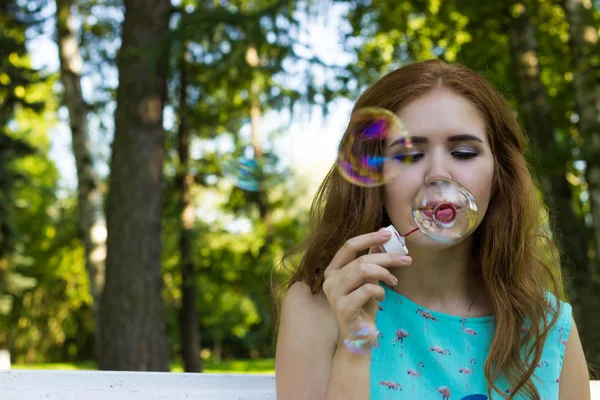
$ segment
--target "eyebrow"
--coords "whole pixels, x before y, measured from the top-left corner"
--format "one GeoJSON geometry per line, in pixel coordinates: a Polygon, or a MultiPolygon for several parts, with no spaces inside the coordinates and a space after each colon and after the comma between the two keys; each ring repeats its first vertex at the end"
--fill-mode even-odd
{"type": "MultiPolygon", "coordinates": [[[[484,143],[480,138],[474,135],[468,134],[460,134],[458,135],[454,135],[447,138],[448,143],[449,142],[475,141],[477,142],[484,143]]],[[[413,136],[409,138],[413,144],[415,143],[419,144],[423,143],[427,143],[430,141],[426,137],[418,136],[413,136]]],[[[397,144],[404,142],[407,139],[403,138],[399,138],[392,142],[389,147],[392,147],[397,144]]]]}

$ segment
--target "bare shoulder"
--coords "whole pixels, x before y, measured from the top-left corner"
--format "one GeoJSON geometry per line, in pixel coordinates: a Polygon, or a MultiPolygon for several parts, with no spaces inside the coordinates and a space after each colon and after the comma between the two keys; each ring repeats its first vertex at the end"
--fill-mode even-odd
{"type": "Polygon", "coordinates": [[[559,382],[559,400],[590,400],[590,395],[589,374],[584,353],[578,331],[574,321],[572,321],[572,325],[566,345],[563,364],[559,382]]]}
{"type": "Polygon", "coordinates": [[[275,360],[277,395],[277,399],[318,399],[324,397],[337,342],[338,330],[334,315],[323,292],[313,294],[308,285],[302,282],[296,282],[289,289],[286,294],[282,305],[275,360]]]}
{"type": "Polygon", "coordinates": [[[282,317],[292,315],[297,319],[304,321],[315,319],[319,319],[323,323],[322,328],[326,330],[331,334],[335,334],[333,338],[334,342],[337,338],[337,326],[333,312],[325,295],[322,291],[313,294],[309,286],[303,282],[295,282],[288,290],[285,297],[282,309],[282,317]],[[288,313],[285,311],[291,311],[288,313]]]}
{"type": "Polygon", "coordinates": [[[309,286],[303,282],[296,282],[290,287],[285,296],[281,312],[279,338],[284,340],[290,337],[294,338],[296,342],[308,341],[307,337],[316,340],[315,345],[330,347],[333,355],[337,341],[338,331],[337,325],[334,314],[325,295],[322,291],[313,295],[309,286]],[[294,328],[292,332],[287,332],[287,328],[294,328]],[[281,337],[284,332],[287,336],[281,337]]]}

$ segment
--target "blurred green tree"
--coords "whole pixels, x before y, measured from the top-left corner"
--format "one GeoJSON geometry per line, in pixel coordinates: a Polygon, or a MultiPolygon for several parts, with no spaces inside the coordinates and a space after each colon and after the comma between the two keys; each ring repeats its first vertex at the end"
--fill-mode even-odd
{"type": "MultiPolygon", "coordinates": [[[[178,318],[185,371],[196,371],[201,368],[197,359],[196,285],[200,288],[201,298],[206,299],[206,289],[211,283],[204,277],[195,275],[194,245],[212,246],[204,240],[196,239],[193,194],[194,177],[199,185],[196,197],[212,189],[215,181],[223,182],[227,178],[220,167],[222,160],[216,151],[203,151],[201,158],[190,160],[190,143],[217,143],[229,137],[237,149],[250,148],[259,163],[267,157],[278,161],[281,156],[262,146],[285,132],[265,132],[261,120],[265,112],[286,109],[293,113],[294,103],[319,104],[325,109],[333,91],[326,85],[317,85],[311,71],[304,74],[305,81],[301,87],[295,88],[287,84],[282,77],[289,77],[291,72],[284,68],[285,63],[303,61],[318,65],[317,59],[303,59],[293,51],[298,39],[298,13],[307,13],[306,4],[293,1],[244,1],[214,2],[181,1],[176,17],[177,27],[171,34],[175,56],[172,66],[179,94],[172,102],[177,108],[178,129],[176,133],[177,164],[173,189],[178,195],[182,292],[178,318]],[[244,138],[240,133],[245,124],[250,126],[250,138],[244,138]]],[[[235,185],[224,190],[230,194],[221,212],[231,213],[252,222],[255,243],[260,243],[257,254],[247,253],[246,263],[254,264],[263,274],[275,265],[271,257],[278,220],[274,213],[282,210],[282,202],[272,193],[282,188],[281,184],[272,187],[266,185],[262,190],[247,190],[235,185]]],[[[220,308],[211,307],[201,320],[213,322],[228,316],[212,336],[217,349],[228,332],[227,325],[241,318],[244,324],[257,324],[265,318],[249,319],[222,312],[220,308]]],[[[242,308],[257,307],[242,291],[229,299],[238,299],[242,308]]],[[[266,282],[248,280],[248,293],[260,293],[266,282]]],[[[262,297],[256,297],[263,315],[271,304],[263,289],[262,297]]],[[[283,182],[291,178],[290,172],[282,169],[278,180],[283,182]]],[[[239,328],[236,336],[246,336],[247,328],[239,328]]],[[[226,229],[219,234],[230,236],[226,229]]],[[[202,236],[214,237],[207,232],[202,236]]],[[[254,182],[260,186],[266,182],[254,182]]],[[[268,328],[264,332],[269,337],[268,328]]]]}
{"type": "MultiPolygon", "coordinates": [[[[88,117],[89,107],[83,96],[81,80],[83,71],[83,64],[73,11],[75,4],[70,0],[56,0],[56,40],[58,45],[60,65],[60,75],[63,88],[62,99],[68,110],[73,149],[78,177],[79,234],[85,250],[86,268],[89,280],[95,318],[97,327],[99,323],[99,306],[105,278],[106,240],[107,236],[103,197],[100,179],[94,165],[94,158],[91,150],[88,117]]],[[[98,352],[101,340],[97,337],[98,352]]],[[[96,334],[100,333],[101,329],[96,329],[96,334]]]]}
{"type": "Polygon", "coordinates": [[[56,198],[58,173],[48,156],[49,147],[48,130],[56,124],[57,105],[53,93],[55,79],[32,69],[26,47],[27,31],[33,27],[28,9],[19,8],[15,1],[1,1],[0,22],[3,34],[0,44],[0,96],[2,107],[0,126],[0,177],[3,208],[0,219],[4,222],[9,221],[11,237],[9,242],[1,240],[6,251],[2,256],[5,278],[0,285],[0,343],[8,347],[15,361],[41,362],[54,358],[74,359],[87,358],[93,353],[88,339],[92,328],[87,324],[90,302],[85,279],[81,279],[80,247],[73,241],[76,233],[73,225],[69,223],[73,218],[73,205],[67,200],[56,198]],[[71,309],[79,309],[77,314],[72,313],[71,309]]]}

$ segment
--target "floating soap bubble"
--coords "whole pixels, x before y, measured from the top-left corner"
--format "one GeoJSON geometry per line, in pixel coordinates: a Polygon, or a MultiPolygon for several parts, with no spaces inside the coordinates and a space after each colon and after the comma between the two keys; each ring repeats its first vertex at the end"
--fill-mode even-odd
{"type": "Polygon", "coordinates": [[[380,333],[373,324],[366,324],[365,324],[350,332],[344,340],[345,347],[354,354],[365,354],[371,351],[374,347],[378,346],[380,333]]]}
{"type": "Polygon", "coordinates": [[[478,210],[475,198],[467,189],[458,183],[449,179],[437,179],[421,186],[413,198],[412,207],[413,218],[419,230],[434,241],[448,243],[456,242],[469,235],[475,228],[478,210]]]}
{"type": "Polygon", "coordinates": [[[260,141],[253,140],[248,132],[241,131],[240,134],[239,143],[234,144],[230,139],[223,139],[217,149],[221,171],[224,177],[234,185],[244,190],[253,192],[265,190],[283,182],[289,174],[292,156],[291,147],[291,140],[286,136],[271,136],[260,141]]]}
{"type": "Polygon", "coordinates": [[[220,162],[222,171],[225,178],[241,189],[248,191],[261,191],[280,183],[284,178],[283,174],[278,165],[279,159],[273,154],[268,153],[257,156],[253,146],[249,145],[225,154],[220,155],[220,162]]]}
{"type": "Polygon", "coordinates": [[[358,186],[371,187],[383,185],[401,173],[414,159],[416,154],[413,148],[413,142],[403,124],[397,116],[388,110],[373,107],[360,109],[352,114],[347,133],[340,144],[337,166],[342,176],[350,182],[358,186]]]}

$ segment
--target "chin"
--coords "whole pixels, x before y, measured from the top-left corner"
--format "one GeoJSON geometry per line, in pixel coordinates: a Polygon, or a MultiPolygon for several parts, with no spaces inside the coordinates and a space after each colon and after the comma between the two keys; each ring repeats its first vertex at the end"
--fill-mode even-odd
{"type": "Polygon", "coordinates": [[[428,237],[418,230],[406,238],[406,245],[410,254],[411,249],[420,249],[443,250],[452,248],[463,242],[470,237],[470,235],[459,240],[454,242],[442,242],[436,241],[428,237]]]}

